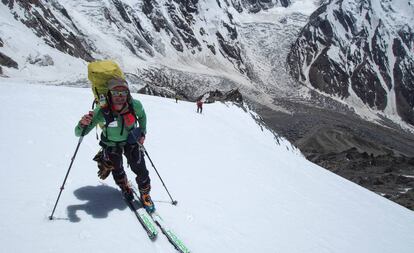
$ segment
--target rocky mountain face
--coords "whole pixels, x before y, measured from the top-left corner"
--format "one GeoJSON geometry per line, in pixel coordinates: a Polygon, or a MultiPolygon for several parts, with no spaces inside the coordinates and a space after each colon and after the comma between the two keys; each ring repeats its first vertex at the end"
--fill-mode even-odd
{"type": "MultiPolygon", "coordinates": [[[[141,1],[119,0],[90,0],[86,1],[70,0],[1,0],[2,4],[8,9],[16,21],[21,22],[49,46],[71,56],[82,59],[87,62],[104,58],[116,58],[123,66],[127,65],[124,70],[140,77],[136,81],[143,82],[153,90],[159,89],[159,85],[169,89],[171,93],[181,93],[183,97],[197,97],[220,88],[224,92],[236,89],[240,86],[227,78],[219,80],[214,76],[214,85],[201,85],[211,82],[203,77],[189,83],[200,83],[200,85],[182,84],[184,76],[180,70],[177,75],[181,75],[181,82],[176,82],[171,86],[172,81],[164,77],[168,74],[170,79],[175,79],[171,70],[178,66],[173,62],[181,59],[185,65],[192,62],[225,71],[232,71],[249,82],[250,71],[242,51],[243,47],[234,15],[255,13],[277,7],[286,7],[290,5],[290,0],[222,0],[210,1],[188,0],[159,1],[147,0],[141,1]],[[136,65],[142,66],[141,62],[146,62],[144,67],[136,67],[136,65]],[[159,68],[159,62],[166,65],[159,68]],[[216,86],[224,83],[228,84],[216,86]]],[[[0,55],[0,65],[8,67],[24,68],[26,64],[45,66],[53,65],[54,61],[48,54],[37,53],[25,57],[23,63],[13,59],[19,57],[12,55],[0,55]]],[[[12,38],[6,44],[13,44],[12,38]]]]}
{"type": "Polygon", "coordinates": [[[312,157],[309,159],[335,173],[377,193],[414,211],[414,177],[410,175],[414,169],[414,157],[409,158],[404,156],[394,156],[390,153],[376,156],[364,152],[360,152],[355,148],[343,151],[338,154],[326,154],[316,157],[312,157]]]}
{"type": "Polygon", "coordinates": [[[42,38],[49,46],[72,56],[91,61],[102,57],[102,50],[91,37],[81,23],[73,18],[73,10],[63,6],[71,6],[89,16],[91,22],[99,23],[103,33],[115,33],[117,38],[134,56],[141,58],[151,58],[157,54],[167,56],[167,51],[171,48],[180,53],[187,52],[196,55],[204,51],[214,56],[218,54],[224,58],[243,74],[247,71],[243,63],[237,29],[232,14],[227,10],[231,8],[241,12],[256,12],[270,8],[276,5],[289,6],[290,0],[216,0],[211,3],[194,0],[157,1],[147,0],[142,1],[102,0],[76,1],[69,2],[62,0],[1,0],[3,4],[8,7],[15,19],[21,22],[33,31],[37,36],[42,38]],[[220,16],[220,20],[210,20],[209,13],[220,16]]]}
{"type": "Polygon", "coordinates": [[[291,3],[291,1],[289,0],[274,0],[276,1],[268,0],[243,0],[239,1],[231,1],[232,4],[234,8],[240,12],[244,11],[242,10],[244,9],[250,12],[255,13],[256,13],[262,10],[267,10],[273,7],[278,4],[279,4],[284,7],[288,7],[291,3]]]}
{"type": "Polygon", "coordinates": [[[61,6],[57,1],[23,0],[2,0],[2,3],[8,7],[16,20],[18,20],[28,27],[39,37],[43,38],[47,45],[48,45],[72,56],[81,58],[87,61],[91,61],[94,59],[91,55],[90,49],[86,43],[82,39],[81,33],[73,22],[66,9],[61,6]],[[59,19],[64,16],[64,20],[59,19]],[[59,13],[58,17],[55,15],[59,13]]]}
{"type": "MultiPolygon", "coordinates": [[[[1,64],[3,66],[14,68],[18,68],[18,64],[12,59],[6,55],[1,52],[0,53],[0,66],[1,64]]],[[[0,37],[0,48],[3,47],[4,43],[0,37]]],[[[1,66],[0,67],[0,75],[2,74],[2,70],[1,66]]]]}
{"type": "Polygon", "coordinates": [[[309,22],[303,29],[293,46],[288,58],[291,73],[296,79],[321,91],[346,99],[352,97],[356,97],[371,108],[390,113],[395,113],[408,123],[414,126],[414,50],[413,20],[414,12],[414,2],[405,0],[363,0],[359,1],[347,0],[336,0],[328,2],[311,15],[309,22]]]}

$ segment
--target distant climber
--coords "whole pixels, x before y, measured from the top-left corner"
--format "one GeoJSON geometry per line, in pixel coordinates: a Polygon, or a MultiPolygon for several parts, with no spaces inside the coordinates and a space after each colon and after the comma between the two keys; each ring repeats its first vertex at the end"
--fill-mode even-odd
{"type": "Polygon", "coordinates": [[[198,99],[196,103],[197,105],[197,113],[202,113],[203,107],[203,103],[200,98],[199,101],[198,99]]]}

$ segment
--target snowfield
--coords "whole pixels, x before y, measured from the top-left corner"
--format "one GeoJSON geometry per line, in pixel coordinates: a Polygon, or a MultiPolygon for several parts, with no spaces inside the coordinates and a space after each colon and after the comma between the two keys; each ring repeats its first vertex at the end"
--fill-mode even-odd
{"type": "MultiPolygon", "coordinates": [[[[146,148],[174,198],[178,200],[178,206],[172,206],[167,195],[148,160],[147,164],[153,184],[152,195],[158,210],[168,225],[173,228],[192,252],[268,252],[311,253],[388,252],[411,253],[414,248],[414,213],[409,210],[339,177],[308,161],[284,139],[277,140],[270,131],[261,128],[251,117],[249,113],[231,104],[218,103],[205,105],[203,114],[196,114],[196,104],[134,94],[142,101],[148,116],[148,130],[146,148]]],[[[52,221],[48,220],[78,140],[74,135],[74,127],[81,115],[90,109],[92,97],[91,89],[48,86],[24,83],[11,79],[0,79],[1,120],[1,133],[0,156],[1,160],[0,199],[2,206],[0,210],[0,244],[3,252],[31,252],[35,253],[54,252],[66,253],[81,252],[176,252],[161,232],[155,242],[150,241],[132,212],[128,209],[111,177],[103,181],[98,180],[96,164],[91,160],[98,149],[94,131],[84,138],[52,221]]],[[[130,169],[126,168],[129,178],[133,179],[130,169]]]]}

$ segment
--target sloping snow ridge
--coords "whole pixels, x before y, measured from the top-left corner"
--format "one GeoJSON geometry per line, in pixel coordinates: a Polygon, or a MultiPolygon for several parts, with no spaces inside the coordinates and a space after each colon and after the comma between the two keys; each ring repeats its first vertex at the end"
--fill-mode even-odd
{"type": "MultiPolygon", "coordinates": [[[[194,253],[233,252],[345,253],[354,252],[411,253],[414,248],[414,213],[409,210],[358,186],[308,161],[284,139],[277,140],[271,132],[260,127],[247,112],[234,105],[221,103],[205,104],[203,114],[197,114],[195,104],[156,97],[134,94],[144,105],[148,118],[148,133],[145,145],[150,156],[178,205],[172,206],[167,195],[148,160],[147,164],[152,181],[152,195],[159,213],[194,253]]],[[[85,252],[176,252],[161,233],[155,243],[149,240],[136,218],[123,201],[111,177],[102,182],[96,177],[97,168],[92,158],[99,149],[94,131],[84,138],[74,162],[53,220],[48,220],[78,140],[74,135],[74,127],[80,118],[90,107],[92,96],[90,89],[46,86],[7,79],[0,82],[0,98],[2,102],[0,131],[2,135],[0,145],[1,167],[0,194],[0,243],[2,252],[58,252],[62,253],[85,252]]],[[[133,180],[132,172],[126,168],[129,179],[133,180]]]]}

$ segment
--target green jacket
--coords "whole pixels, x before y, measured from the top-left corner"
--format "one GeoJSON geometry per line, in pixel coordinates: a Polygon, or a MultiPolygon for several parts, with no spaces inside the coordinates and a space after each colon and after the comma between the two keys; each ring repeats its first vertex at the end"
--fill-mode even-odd
{"type": "MultiPolygon", "coordinates": [[[[98,105],[94,110],[94,115],[92,119],[91,123],[86,129],[85,135],[89,133],[95,126],[99,124],[102,128],[103,137],[101,141],[108,146],[115,146],[118,144],[125,144],[126,140],[127,140],[129,131],[136,127],[137,125],[134,117],[134,123],[132,124],[125,123],[125,117],[124,120],[124,130],[121,129],[122,125],[122,116],[114,112],[113,111],[114,121],[109,124],[107,128],[104,116],[101,109],[98,105]]],[[[146,115],[143,107],[140,101],[132,98],[132,105],[137,118],[138,123],[142,133],[146,134],[146,115]]],[[[75,135],[79,137],[82,133],[83,129],[79,122],[75,129],[75,135]]],[[[128,115],[130,120],[131,118],[132,115],[128,115]]]]}

